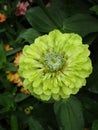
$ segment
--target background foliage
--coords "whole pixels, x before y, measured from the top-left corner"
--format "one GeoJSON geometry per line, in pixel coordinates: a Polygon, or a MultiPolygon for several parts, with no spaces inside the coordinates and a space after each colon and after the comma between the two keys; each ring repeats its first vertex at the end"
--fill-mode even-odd
{"type": "Polygon", "coordinates": [[[24,15],[16,15],[17,7],[18,2],[27,2],[25,1],[14,0],[16,1],[8,0],[0,0],[0,13],[4,13],[7,18],[4,22],[0,22],[0,130],[84,130],[84,128],[88,128],[90,130],[98,130],[98,66],[97,68],[98,62],[98,44],[97,46],[98,40],[98,0],[48,0],[50,1],[44,0],[45,1],[40,0],[28,1],[29,5],[24,15]],[[16,54],[19,54],[24,46],[24,45],[33,43],[34,39],[39,36],[47,33],[52,30],[57,28],[64,32],[72,32],[77,33],[82,36],[84,44],[89,44],[89,48],[91,52],[90,56],[92,60],[93,68],[93,72],[87,80],[87,85],[82,88],[77,95],[71,96],[68,101],[48,102],[43,102],[36,99],[33,96],[21,90],[22,86],[21,84],[18,88],[17,83],[21,81],[17,75],[18,66],[15,63],[16,54]],[[6,49],[5,45],[9,45],[11,48],[8,50],[6,49]],[[8,79],[8,74],[10,75],[8,79]]]}

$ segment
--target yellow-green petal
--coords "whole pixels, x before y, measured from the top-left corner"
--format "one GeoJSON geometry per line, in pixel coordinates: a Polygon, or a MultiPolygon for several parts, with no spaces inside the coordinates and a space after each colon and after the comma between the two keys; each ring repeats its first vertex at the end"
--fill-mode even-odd
{"type": "Polygon", "coordinates": [[[92,73],[92,69],[93,69],[91,60],[89,56],[90,56],[89,46],[87,44],[83,44],[82,37],[77,34],[73,33],[63,33],[59,30],[56,29],[48,33],[35,39],[34,43],[24,46],[23,50],[23,54],[20,59],[19,64],[19,69],[18,71],[21,77],[24,79],[23,84],[24,88],[30,91],[31,94],[35,97],[39,99],[47,101],[51,99],[57,100],[69,98],[71,94],[77,94],[81,87],[86,85],[86,78],[92,73]]]}

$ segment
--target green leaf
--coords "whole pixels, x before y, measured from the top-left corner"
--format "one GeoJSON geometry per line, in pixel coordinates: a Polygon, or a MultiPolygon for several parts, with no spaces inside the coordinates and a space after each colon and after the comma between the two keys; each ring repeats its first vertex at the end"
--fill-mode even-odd
{"type": "Polygon", "coordinates": [[[0,108],[0,113],[4,113],[9,111],[11,109],[15,109],[16,106],[15,105],[12,94],[5,92],[4,94],[0,94],[0,106],[2,106],[1,110],[0,108]]]}
{"type": "Polygon", "coordinates": [[[98,1],[94,0],[87,0],[87,1],[92,3],[93,4],[94,4],[98,1]]]}
{"type": "Polygon", "coordinates": [[[15,72],[19,69],[13,64],[15,63],[11,63],[7,62],[4,67],[4,70],[7,71],[15,71],[15,72]]]}
{"type": "Polygon", "coordinates": [[[18,125],[18,120],[16,115],[12,114],[10,120],[10,122],[11,130],[19,130],[18,125]]]}
{"type": "Polygon", "coordinates": [[[40,32],[45,32],[46,33],[56,28],[57,28],[53,22],[52,23],[48,16],[44,13],[42,9],[38,7],[34,7],[36,8],[30,9],[28,10],[26,14],[26,17],[28,21],[34,29],[40,32]]]}
{"type": "Polygon", "coordinates": [[[56,102],[54,105],[54,109],[56,116],[60,129],[61,130],[84,130],[84,124],[82,112],[82,108],[81,104],[77,98],[73,96],[71,96],[68,100],[64,100],[56,102]]]}
{"type": "Polygon", "coordinates": [[[98,130],[98,120],[96,120],[93,122],[92,129],[90,130],[98,130]]]}
{"type": "Polygon", "coordinates": [[[6,31],[6,29],[0,29],[0,33],[2,33],[6,31]]]}
{"type": "Polygon", "coordinates": [[[77,13],[81,13],[86,12],[84,13],[88,12],[89,5],[84,1],[78,0],[51,0],[51,6],[49,7],[54,6],[60,9],[60,10],[64,10],[65,12],[63,13],[68,13],[66,14],[71,15],[77,13]]]}
{"type": "Polygon", "coordinates": [[[13,97],[10,93],[6,93],[6,91],[4,94],[0,94],[0,105],[5,106],[12,107],[14,102],[13,101],[13,97]]]}
{"type": "Polygon", "coordinates": [[[11,50],[6,52],[6,56],[9,56],[14,54],[22,50],[22,48],[20,47],[14,50],[11,50]]]}
{"type": "Polygon", "coordinates": [[[69,15],[65,14],[67,13],[57,7],[54,7],[50,6],[48,10],[48,11],[51,16],[56,22],[60,28],[61,28],[64,21],[68,16],[69,15]]]}
{"type": "Polygon", "coordinates": [[[0,125],[0,130],[7,130],[1,126],[0,125]]]}
{"type": "Polygon", "coordinates": [[[30,28],[26,30],[19,35],[18,40],[21,39],[21,38],[26,40],[27,42],[31,43],[35,40],[34,39],[41,35],[39,32],[32,28],[30,28]]]}
{"type": "Polygon", "coordinates": [[[84,38],[83,42],[84,44],[88,44],[91,45],[97,37],[97,33],[95,33],[91,34],[93,33],[90,34],[85,37],[84,38]]]}
{"type": "Polygon", "coordinates": [[[29,125],[29,130],[44,130],[40,123],[36,120],[34,118],[30,117],[28,121],[29,125]]]}
{"type": "Polygon", "coordinates": [[[91,96],[91,93],[87,93],[86,91],[86,94],[83,90],[83,94],[80,95],[79,98],[81,100],[83,108],[85,123],[86,124],[91,124],[94,120],[98,119],[98,111],[97,113],[98,109],[98,103],[96,97],[93,96],[97,96],[95,94],[91,96]],[[90,94],[91,97],[89,97],[90,94]]]}
{"type": "MultiPolygon", "coordinates": [[[[82,0],[62,0],[62,2],[65,2],[63,3],[65,7],[65,12],[69,14],[70,17],[72,14],[81,13],[85,13],[89,12],[89,4],[87,4],[85,0],[80,1],[82,0]],[[81,6],[80,7],[80,5],[81,5],[81,6]]],[[[61,2],[61,0],[59,1],[61,2]]]]}
{"type": "Polygon", "coordinates": [[[0,45],[0,69],[4,67],[4,65],[6,62],[6,55],[4,47],[2,43],[0,45]]]}
{"type": "Polygon", "coordinates": [[[92,7],[91,6],[90,10],[95,12],[97,16],[98,14],[98,5],[96,5],[92,7]]]}
{"type": "Polygon", "coordinates": [[[24,100],[30,96],[30,95],[22,93],[18,93],[15,97],[15,102],[20,102],[24,100]]]}
{"type": "Polygon", "coordinates": [[[98,32],[98,20],[94,17],[88,14],[77,14],[75,15],[74,15],[70,17],[69,17],[65,20],[63,24],[63,28],[64,32],[71,32],[80,34],[81,36],[85,36],[93,32],[98,32]]]}
{"type": "Polygon", "coordinates": [[[98,94],[98,63],[96,63],[95,65],[94,63],[93,70],[93,71],[91,75],[87,80],[87,84],[88,90],[94,93],[98,94]]]}

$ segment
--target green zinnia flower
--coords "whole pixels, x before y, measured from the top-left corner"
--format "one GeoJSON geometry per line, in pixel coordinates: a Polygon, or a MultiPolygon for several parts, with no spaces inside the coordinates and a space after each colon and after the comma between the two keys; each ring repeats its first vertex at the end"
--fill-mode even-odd
{"type": "Polygon", "coordinates": [[[82,39],[78,34],[70,33],[66,33],[62,34],[59,30],[53,30],[55,31],[51,31],[48,35],[44,35],[39,37],[35,40],[34,44],[28,45],[25,46],[23,50],[23,55],[20,60],[19,65],[19,73],[24,79],[24,83],[23,81],[24,88],[28,89],[32,95],[42,100],[47,100],[51,99],[58,100],[62,98],[64,99],[68,98],[71,94],[76,94],[82,86],[86,85],[86,79],[90,74],[92,71],[92,66],[90,58],[89,59],[90,52],[88,49],[88,45],[84,44],[82,44],[82,39]]]}

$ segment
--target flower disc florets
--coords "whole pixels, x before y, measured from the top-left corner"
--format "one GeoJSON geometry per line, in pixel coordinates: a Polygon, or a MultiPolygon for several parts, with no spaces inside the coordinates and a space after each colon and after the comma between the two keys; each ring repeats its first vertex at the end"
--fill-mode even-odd
{"type": "Polygon", "coordinates": [[[53,52],[48,52],[50,53],[45,54],[44,58],[45,64],[48,69],[50,72],[54,72],[59,70],[63,67],[64,63],[64,59],[63,55],[60,55],[53,52]]]}
{"type": "Polygon", "coordinates": [[[23,54],[21,58],[20,57],[19,68],[19,73],[24,79],[23,86],[24,84],[25,89],[29,90],[31,94],[38,98],[42,100],[50,100],[51,98],[55,100],[64,99],[68,98],[71,94],[76,94],[82,86],[86,85],[86,79],[90,74],[92,71],[92,66],[90,58],[89,59],[90,52],[88,49],[88,45],[84,44],[82,44],[82,39],[78,34],[70,33],[62,33],[58,30],[53,30],[55,31],[51,31],[48,35],[41,36],[36,39],[35,40],[34,44],[28,45],[25,46],[23,50],[23,54]]]}

